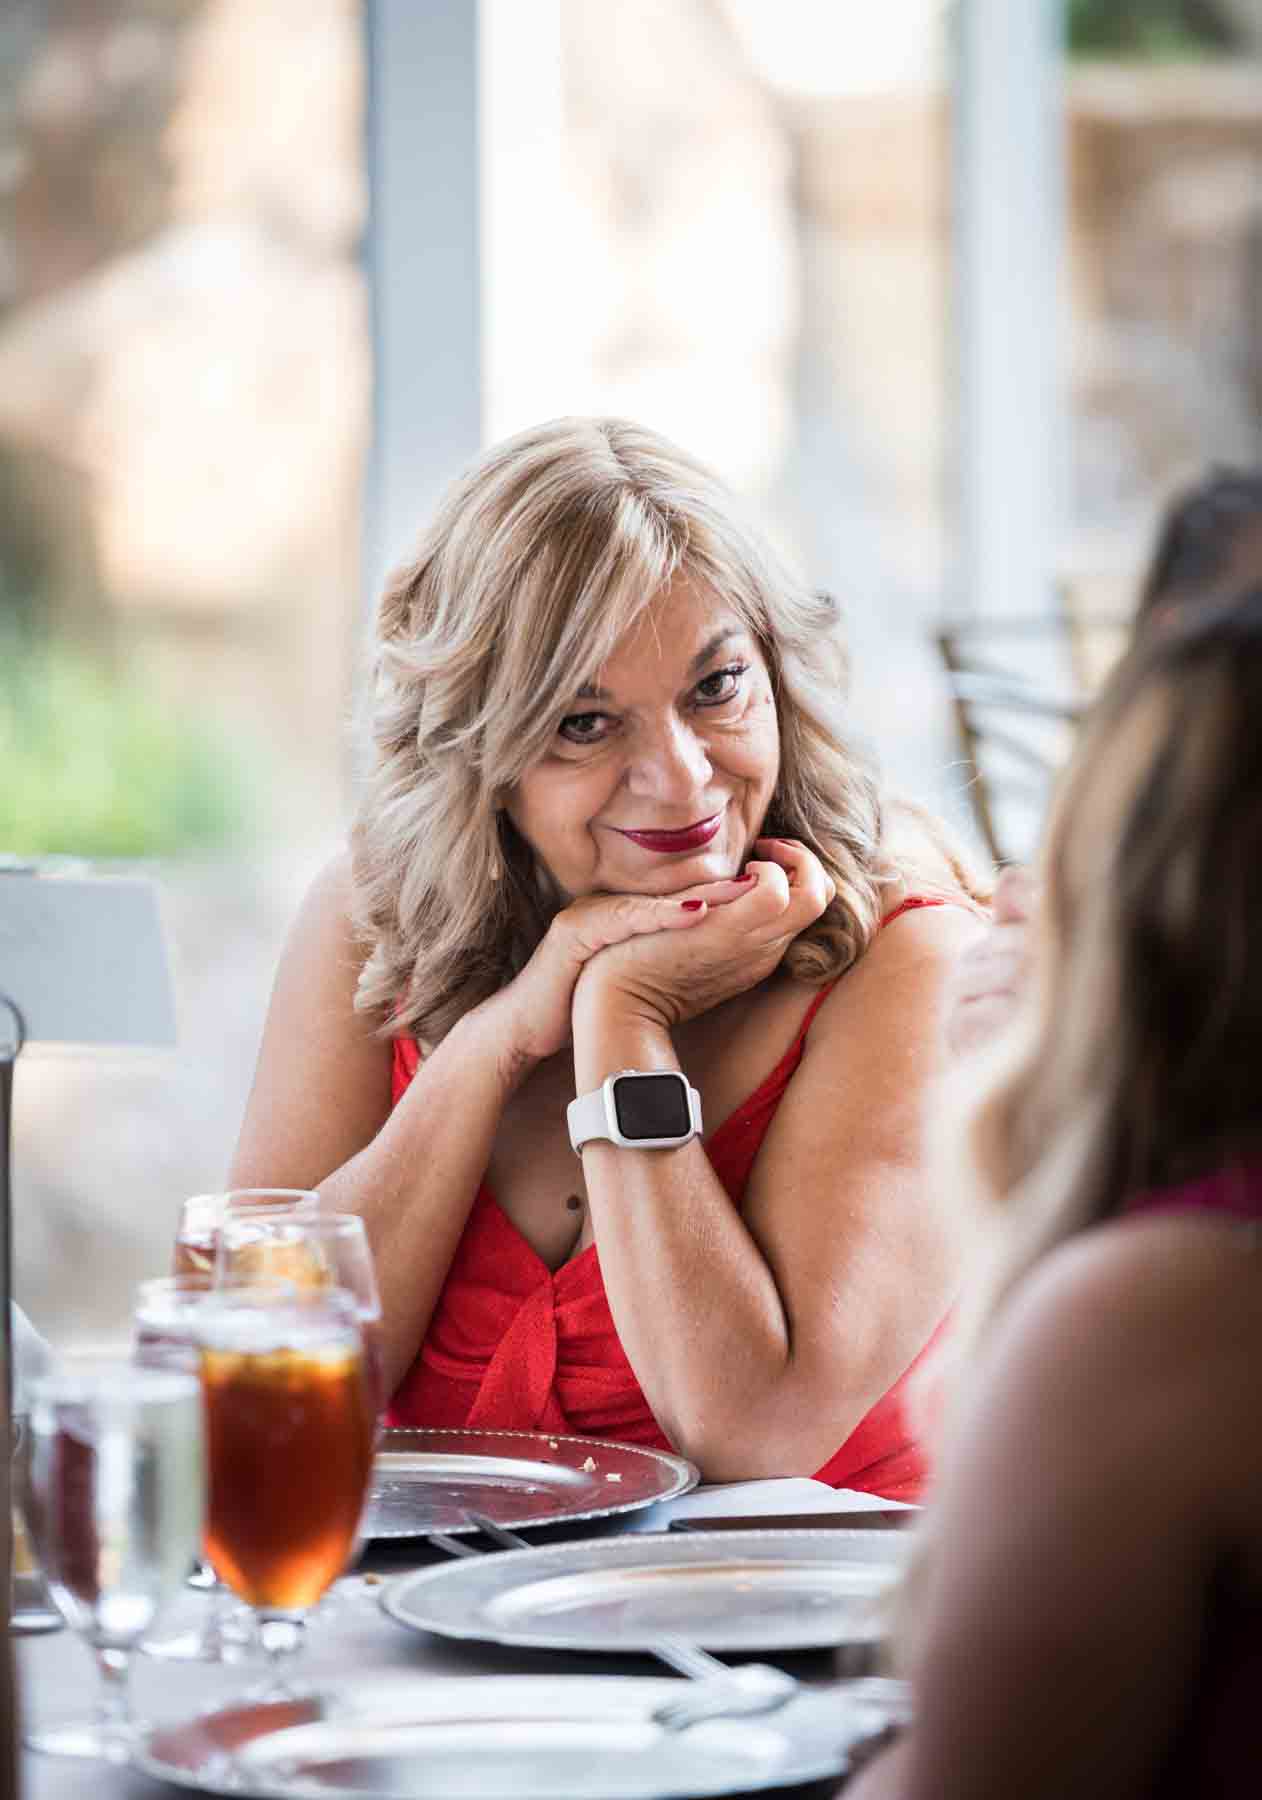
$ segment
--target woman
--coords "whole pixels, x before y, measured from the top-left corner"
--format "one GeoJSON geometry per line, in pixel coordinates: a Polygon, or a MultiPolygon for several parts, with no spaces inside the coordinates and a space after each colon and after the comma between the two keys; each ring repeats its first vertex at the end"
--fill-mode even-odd
{"type": "Polygon", "coordinates": [[[385,1367],[397,1423],[575,1432],[679,1449],[712,1480],[812,1472],[893,1495],[917,1491],[923,1465],[902,1413],[902,1380],[941,1320],[958,1282],[962,1238],[950,1199],[921,1178],[921,1099],[935,1064],[941,974],[977,927],[960,875],[914,820],[933,892],[891,851],[878,781],[841,723],[845,666],[831,601],[801,589],[749,533],[709,474],[653,434],[617,421],[560,420],[495,447],[458,482],[381,605],[373,725],[377,757],[346,858],[319,878],[284,953],[232,1180],[313,1187],[367,1221],[383,1290],[385,1367]],[[710,1137],[697,1142],[690,1086],[698,1090],[710,1137]]]}
{"type": "Polygon", "coordinates": [[[1100,700],[1061,790],[1048,842],[1032,991],[969,1130],[974,1185],[1005,1214],[1002,1258],[956,1380],[962,1400],[906,1614],[916,1722],[909,1735],[847,1789],[847,1799],[988,1796],[1224,1796],[1256,1793],[1262,1752],[1262,952],[1262,555],[1240,599],[1202,599],[1142,635],[1100,700]]]}

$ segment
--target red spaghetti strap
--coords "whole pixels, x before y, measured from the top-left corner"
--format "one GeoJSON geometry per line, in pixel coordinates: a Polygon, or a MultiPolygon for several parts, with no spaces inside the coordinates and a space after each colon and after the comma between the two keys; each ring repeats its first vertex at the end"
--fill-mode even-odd
{"type": "MultiPolygon", "coordinates": [[[[881,920],[878,929],[882,929],[905,912],[922,908],[933,908],[954,904],[948,898],[934,896],[910,896],[881,920]]],[[[836,985],[835,980],[817,993],[805,1013],[790,1052],[796,1051],[804,1040],[817,1013],[836,985]]]]}
{"type": "Polygon", "coordinates": [[[816,994],[805,1012],[790,1050],[790,1055],[800,1048],[819,1009],[838,984],[834,980],[816,994]]]}
{"type": "MultiPolygon", "coordinates": [[[[393,1397],[388,1422],[397,1425],[573,1434],[667,1450],[673,1447],[653,1414],[617,1333],[594,1242],[555,1269],[548,1266],[482,1179],[418,1354],[393,1397]]],[[[919,1497],[927,1462],[906,1397],[910,1368],[879,1397],[817,1475],[828,1484],[913,1500],[919,1497]]],[[[756,1159],[783,1095],[800,1064],[808,1031],[836,982],[813,993],[791,1044],[769,1075],[705,1138],[704,1151],[735,1211],[741,1212],[756,1159]]],[[[397,1105],[422,1059],[415,1041],[401,1036],[393,1044],[392,1097],[397,1105]]],[[[948,898],[910,896],[881,922],[886,925],[905,911],[952,904],[948,898]]]]}
{"type": "Polygon", "coordinates": [[[906,912],[923,908],[933,908],[956,904],[945,897],[921,896],[909,896],[881,919],[879,928],[882,929],[906,912]]]}

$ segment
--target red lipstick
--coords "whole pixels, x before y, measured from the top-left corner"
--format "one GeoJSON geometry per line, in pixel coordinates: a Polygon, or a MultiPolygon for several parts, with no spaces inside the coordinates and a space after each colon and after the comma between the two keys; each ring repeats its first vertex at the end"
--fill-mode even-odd
{"type": "Polygon", "coordinates": [[[619,829],[621,834],[648,851],[668,855],[695,851],[705,846],[717,835],[723,820],[720,812],[677,831],[644,831],[619,829]]]}

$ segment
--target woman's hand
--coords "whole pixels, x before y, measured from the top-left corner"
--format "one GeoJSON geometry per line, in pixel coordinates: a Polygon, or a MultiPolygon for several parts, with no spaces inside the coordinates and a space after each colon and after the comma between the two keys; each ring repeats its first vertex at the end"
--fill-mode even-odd
{"type": "Polygon", "coordinates": [[[960,958],[949,985],[945,1029],[948,1046],[955,1055],[965,1054],[992,1040],[1008,1024],[1016,1012],[1028,983],[1031,952],[1031,922],[1038,903],[1038,888],[1032,875],[1025,869],[1012,867],[1004,869],[996,886],[989,929],[960,958]]]}
{"type": "Polygon", "coordinates": [[[736,890],[715,910],[709,887],[694,890],[707,906],[691,916],[698,925],[684,937],[664,933],[628,935],[588,958],[575,987],[574,1004],[624,1004],[633,1015],[667,1030],[760,983],[777,968],[793,939],[825,911],[837,889],[817,857],[800,842],[763,838],[755,846],[761,860],[748,863],[744,883],[718,883],[715,887],[736,890]]]}
{"type": "Polygon", "coordinates": [[[635,939],[659,938],[671,942],[676,934],[691,935],[713,910],[724,909],[754,885],[747,877],[702,884],[667,896],[631,895],[593,895],[579,899],[557,914],[530,960],[514,980],[485,1005],[507,1020],[509,1052],[526,1065],[557,1054],[570,1043],[573,996],[580,976],[593,959],[635,939]]]}

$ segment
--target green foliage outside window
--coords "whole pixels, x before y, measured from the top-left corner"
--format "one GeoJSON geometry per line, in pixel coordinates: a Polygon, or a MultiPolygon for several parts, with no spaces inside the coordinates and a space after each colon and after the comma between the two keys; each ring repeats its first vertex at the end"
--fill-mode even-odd
{"type": "Polygon", "coordinates": [[[1156,61],[1213,55],[1231,47],[1231,34],[1227,24],[1214,8],[1211,0],[1069,0],[1067,11],[1068,44],[1071,54],[1083,56],[1114,56],[1156,61]]]}
{"type": "Polygon", "coordinates": [[[163,856],[222,847],[241,835],[247,823],[246,782],[234,755],[204,726],[166,709],[141,683],[76,648],[31,633],[12,621],[0,624],[0,852],[26,856],[59,854],[109,860],[163,856]]]}

